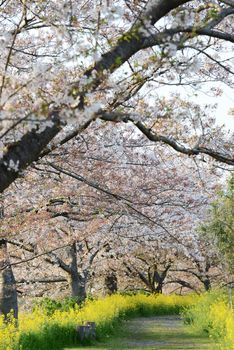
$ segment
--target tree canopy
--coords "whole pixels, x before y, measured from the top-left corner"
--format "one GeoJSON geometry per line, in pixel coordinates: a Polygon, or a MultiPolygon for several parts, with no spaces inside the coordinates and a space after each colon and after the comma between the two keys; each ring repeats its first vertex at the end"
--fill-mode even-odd
{"type": "MultiPolygon", "coordinates": [[[[233,71],[231,65],[230,45],[234,42],[232,26],[234,10],[234,4],[232,0],[219,1],[163,0],[107,2],[89,1],[18,1],[14,0],[1,2],[1,84],[0,88],[1,104],[1,130],[0,191],[4,191],[31,164],[74,138],[98,119],[108,122],[126,122],[131,123],[152,142],[166,144],[178,152],[193,156],[205,155],[229,165],[234,165],[232,139],[213,126],[214,120],[209,116],[209,112],[201,109],[195,103],[175,93],[169,97],[162,97],[156,91],[162,86],[183,86],[195,88],[206,82],[212,83],[223,82],[232,86],[233,71]]],[[[209,89],[218,95],[221,90],[214,86],[209,89]]]]}
{"type": "Polygon", "coordinates": [[[217,245],[220,251],[222,258],[225,262],[227,267],[233,274],[234,270],[233,268],[234,258],[234,248],[233,244],[234,240],[234,174],[229,179],[227,185],[225,189],[219,193],[217,200],[213,203],[212,207],[210,220],[207,224],[203,226],[203,230],[208,236],[208,237],[212,238],[217,245]]]}
{"type": "MultiPolygon", "coordinates": [[[[96,277],[106,275],[104,283],[111,291],[117,288],[117,271],[121,271],[123,277],[137,277],[148,289],[161,292],[165,285],[177,283],[186,288],[194,288],[198,283],[208,290],[212,283],[211,274],[219,273],[215,251],[196,233],[196,228],[203,222],[224,170],[233,170],[234,160],[233,133],[216,123],[217,106],[226,87],[233,88],[232,46],[234,41],[233,28],[234,0],[122,0],[118,1],[98,0],[51,0],[2,0],[0,4],[0,190],[1,194],[0,261],[2,278],[8,286],[3,285],[0,297],[1,308],[5,314],[12,308],[17,312],[17,296],[13,268],[22,292],[28,289],[22,286],[33,270],[34,283],[68,283],[74,296],[85,298],[87,289],[96,277]],[[192,281],[183,279],[185,273],[192,281]],[[208,103],[208,97],[212,98],[213,104],[208,103]]],[[[217,211],[217,217],[222,217],[221,209],[217,211]]]]}

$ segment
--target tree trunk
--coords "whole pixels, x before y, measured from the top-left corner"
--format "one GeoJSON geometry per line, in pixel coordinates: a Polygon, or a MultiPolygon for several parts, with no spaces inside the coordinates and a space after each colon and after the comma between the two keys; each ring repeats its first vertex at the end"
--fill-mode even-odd
{"type": "Polygon", "coordinates": [[[77,262],[77,254],[76,243],[74,242],[71,247],[70,253],[71,255],[71,263],[70,267],[71,267],[70,279],[71,287],[71,291],[72,297],[76,298],[78,303],[79,303],[83,302],[86,298],[86,275],[82,276],[78,271],[77,262]]]}
{"type": "Polygon", "coordinates": [[[202,281],[205,289],[205,291],[209,291],[211,288],[211,283],[209,277],[207,277],[202,281]]]}
{"type": "Polygon", "coordinates": [[[0,314],[3,314],[7,320],[7,315],[12,309],[13,314],[16,319],[18,318],[18,308],[17,295],[15,279],[13,273],[9,260],[7,252],[7,242],[5,239],[1,239],[0,242],[0,314]]]}
{"type": "Polygon", "coordinates": [[[116,272],[112,271],[105,277],[105,284],[106,294],[110,295],[116,292],[117,292],[117,279],[116,272]]]}
{"type": "Polygon", "coordinates": [[[155,286],[154,284],[154,288],[153,292],[155,293],[162,294],[163,286],[163,284],[164,280],[159,280],[161,281],[157,281],[157,285],[155,286]]]}
{"type": "Polygon", "coordinates": [[[152,288],[154,293],[157,293],[162,294],[163,290],[164,283],[167,276],[167,274],[170,268],[171,268],[171,264],[169,263],[170,264],[166,265],[165,269],[162,271],[161,272],[157,270],[157,265],[154,265],[154,270],[153,275],[151,279],[151,283],[153,288],[152,288]]]}
{"type": "Polygon", "coordinates": [[[83,302],[86,298],[86,284],[85,280],[78,272],[73,270],[70,275],[70,279],[71,293],[72,297],[77,299],[78,303],[83,302]]]}

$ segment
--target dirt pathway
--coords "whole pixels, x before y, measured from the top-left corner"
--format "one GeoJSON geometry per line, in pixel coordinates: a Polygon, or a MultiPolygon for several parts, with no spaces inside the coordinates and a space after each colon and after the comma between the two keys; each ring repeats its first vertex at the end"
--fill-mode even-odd
{"type": "Polygon", "coordinates": [[[158,316],[156,317],[138,318],[127,321],[123,324],[122,331],[115,336],[110,338],[104,342],[96,344],[95,346],[73,348],[73,350],[92,350],[111,350],[115,349],[118,350],[135,349],[139,350],[143,349],[152,350],[209,350],[214,350],[218,348],[213,344],[211,344],[210,339],[201,334],[196,334],[191,332],[189,328],[185,326],[179,318],[175,316],[158,316]]]}
{"type": "Polygon", "coordinates": [[[211,345],[209,338],[208,338],[201,334],[192,333],[190,329],[184,325],[180,318],[173,316],[157,316],[159,317],[143,318],[138,318],[130,321],[127,327],[129,331],[128,334],[128,339],[124,342],[127,348],[145,349],[178,350],[182,349],[187,350],[191,349],[196,350],[210,349],[211,350],[215,349],[214,344],[211,345]]]}

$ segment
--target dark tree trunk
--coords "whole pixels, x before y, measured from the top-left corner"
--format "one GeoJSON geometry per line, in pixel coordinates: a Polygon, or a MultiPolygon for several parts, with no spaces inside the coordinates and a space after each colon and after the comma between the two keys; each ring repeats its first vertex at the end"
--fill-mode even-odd
{"type": "Polygon", "coordinates": [[[211,288],[211,283],[209,278],[208,277],[206,278],[202,281],[205,289],[205,291],[209,291],[211,288]]]}
{"type": "Polygon", "coordinates": [[[154,285],[154,289],[153,292],[156,293],[162,294],[163,286],[164,282],[163,284],[164,280],[160,280],[162,281],[159,281],[156,287],[154,285]]]}
{"type": "Polygon", "coordinates": [[[76,298],[79,303],[84,301],[86,298],[86,282],[84,278],[79,275],[78,271],[72,271],[71,275],[70,276],[71,294],[73,298],[76,298]]]}
{"type": "Polygon", "coordinates": [[[39,156],[42,151],[47,145],[58,133],[61,129],[60,120],[59,122],[58,112],[54,111],[48,120],[52,121],[52,126],[47,126],[44,130],[40,131],[34,129],[28,132],[18,141],[8,146],[6,151],[4,155],[0,161],[0,192],[2,192],[13,182],[18,178],[20,171],[28,167],[32,162],[37,160],[39,156]],[[17,172],[9,167],[10,162],[14,163],[18,169],[17,172]]]}
{"type": "Polygon", "coordinates": [[[79,303],[83,302],[86,298],[86,275],[82,276],[78,271],[77,262],[77,252],[76,243],[74,242],[71,247],[70,253],[71,255],[71,266],[70,264],[71,270],[70,274],[71,286],[71,291],[72,297],[77,298],[78,303],[79,303]]]}
{"type": "Polygon", "coordinates": [[[18,316],[18,308],[17,295],[15,279],[13,273],[9,260],[7,252],[7,242],[5,239],[1,239],[0,242],[0,314],[2,314],[6,317],[9,312],[13,311],[14,316],[17,320],[18,316]]]}
{"type": "Polygon", "coordinates": [[[150,270],[148,271],[149,281],[152,287],[152,292],[154,293],[158,293],[162,294],[163,290],[163,288],[167,274],[171,267],[171,263],[167,265],[166,265],[164,270],[162,271],[158,271],[157,266],[156,264],[155,266],[154,264],[152,278],[150,275],[150,270]]]}
{"type": "Polygon", "coordinates": [[[110,295],[114,293],[117,292],[118,287],[117,286],[117,279],[116,272],[112,271],[105,277],[105,286],[106,292],[109,296],[110,295]]]}

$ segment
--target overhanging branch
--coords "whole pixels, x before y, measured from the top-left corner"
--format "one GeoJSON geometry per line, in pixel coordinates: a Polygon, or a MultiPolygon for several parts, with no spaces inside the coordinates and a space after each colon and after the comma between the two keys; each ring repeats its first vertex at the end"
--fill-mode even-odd
{"type": "MultiPolygon", "coordinates": [[[[106,70],[111,73],[121,66],[131,57],[139,51],[145,48],[165,43],[167,37],[179,33],[187,33],[192,35],[203,35],[220,39],[234,43],[234,35],[209,28],[209,22],[203,28],[198,28],[191,26],[170,29],[163,32],[158,32],[150,35],[146,28],[146,23],[150,22],[153,30],[153,25],[172,10],[186,3],[191,2],[191,0],[149,0],[147,5],[129,31],[125,32],[119,39],[116,45],[103,55],[100,60],[84,73],[83,77],[91,77],[94,71],[96,77],[90,82],[80,89],[79,82],[75,83],[71,89],[70,93],[75,97],[80,97],[80,107],[84,106],[84,95],[88,92],[95,90],[105,78],[103,73],[106,70]]],[[[24,135],[20,140],[7,148],[3,157],[0,161],[0,192],[3,192],[16,178],[20,176],[20,172],[25,169],[32,163],[38,160],[38,156],[43,156],[50,153],[50,149],[44,150],[48,144],[59,132],[61,127],[59,120],[60,116],[58,110],[54,110],[48,115],[48,119],[52,121],[52,125],[47,127],[44,131],[39,132],[33,130],[24,135]]],[[[195,154],[203,153],[209,155],[218,161],[233,165],[233,159],[229,159],[221,154],[205,148],[188,149],[169,139],[165,140],[161,140],[180,152],[187,154],[195,154]]],[[[232,7],[223,10],[221,19],[233,13],[233,1],[227,0],[222,2],[232,7]]],[[[61,142],[63,143],[67,142],[83,130],[77,129],[61,142]]],[[[137,127],[144,130],[144,125],[138,123],[137,127]]],[[[149,132],[145,132],[148,138],[152,136],[149,132]]],[[[92,121],[89,121],[85,125],[86,128],[92,121]]]]}
{"type": "Polygon", "coordinates": [[[99,115],[102,120],[114,122],[132,122],[141,132],[143,134],[151,141],[156,143],[158,142],[169,146],[178,152],[190,156],[196,156],[200,154],[205,154],[218,161],[229,165],[234,166],[234,157],[230,156],[209,148],[200,146],[194,147],[187,147],[182,145],[177,141],[174,138],[158,134],[145,126],[141,121],[135,121],[131,115],[116,113],[106,113],[104,112],[99,115]]]}
{"type": "Polygon", "coordinates": [[[45,127],[45,129],[41,131],[39,130],[33,129],[27,133],[18,141],[14,143],[8,145],[2,159],[0,161],[0,192],[2,192],[19,176],[20,172],[26,168],[30,164],[37,160],[39,156],[42,151],[51,140],[58,134],[61,129],[60,121],[57,113],[54,113],[52,117],[50,117],[49,121],[51,125],[45,127]]]}

